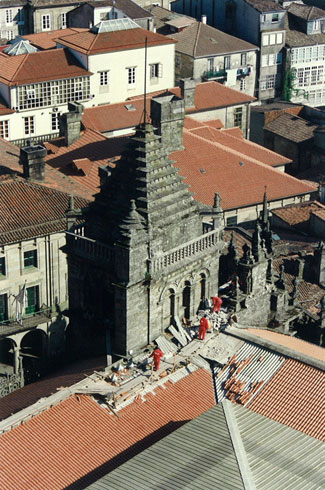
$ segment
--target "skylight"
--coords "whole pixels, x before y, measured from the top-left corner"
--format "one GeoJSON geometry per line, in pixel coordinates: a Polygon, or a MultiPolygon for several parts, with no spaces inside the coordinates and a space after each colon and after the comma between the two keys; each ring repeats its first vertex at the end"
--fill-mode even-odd
{"type": "Polygon", "coordinates": [[[28,40],[19,40],[10,45],[2,51],[10,56],[12,56],[25,54],[32,53],[38,51],[34,46],[30,45],[28,40]]]}
{"type": "Polygon", "coordinates": [[[141,27],[132,20],[128,18],[123,18],[121,19],[115,19],[102,21],[91,28],[90,31],[96,33],[112,32],[133,29],[139,28],[141,27]]]}

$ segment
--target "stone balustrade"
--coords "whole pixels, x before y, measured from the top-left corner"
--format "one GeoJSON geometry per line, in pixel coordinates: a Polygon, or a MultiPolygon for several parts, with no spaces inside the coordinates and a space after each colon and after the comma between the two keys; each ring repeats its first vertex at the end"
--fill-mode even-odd
{"type": "Polygon", "coordinates": [[[152,261],[152,273],[158,272],[158,271],[178,263],[187,259],[194,260],[197,256],[214,247],[217,247],[220,243],[220,230],[213,230],[203,235],[197,239],[191,241],[181,246],[171,250],[158,257],[154,257],[152,261]]]}

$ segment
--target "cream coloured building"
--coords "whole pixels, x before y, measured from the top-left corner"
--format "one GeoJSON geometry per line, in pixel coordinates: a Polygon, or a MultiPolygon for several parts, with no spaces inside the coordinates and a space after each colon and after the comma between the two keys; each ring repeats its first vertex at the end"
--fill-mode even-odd
{"type": "Polygon", "coordinates": [[[74,33],[68,36],[63,36],[58,40],[57,49],[38,51],[26,41],[21,41],[0,55],[0,95],[3,101],[3,111],[0,110],[0,137],[22,144],[28,138],[44,141],[58,135],[60,115],[67,112],[69,102],[78,101],[86,107],[94,107],[99,105],[123,101],[132,96],[137,96],[147,92],[166,89],[174,86],[174,59],[175,41],[155,33],[141,29],[129,18],[102,22],[87,32],[74,33]]]}
{"type": "MultiPolygon", "coordinates": [[[[2,176],[0,182],[0,205],[3,212],[0,227],[0,397],[3,393],[6,376],[18,376],[21,382],[22,372],[26,382],[30,382],[46,371],[48,361],[62,356],[64,351],[67,320],[64,316],[64,311],[68,306],[67,277],[67,267],[66,258],[62,248],[65,244],[66,212],[69,207],[69,195],[36,182],[44,177],[44,167],[46,150],[41,145],[22,150],[21,157],[24,167],[24,175],[29,174],[29,180],[10,176],[2,176]],[[19,299],[17,311],[17,295],[19,299]]],[[[86,199],[76,198],[76,205],[83,207],[88,204],[86,199]]]]}

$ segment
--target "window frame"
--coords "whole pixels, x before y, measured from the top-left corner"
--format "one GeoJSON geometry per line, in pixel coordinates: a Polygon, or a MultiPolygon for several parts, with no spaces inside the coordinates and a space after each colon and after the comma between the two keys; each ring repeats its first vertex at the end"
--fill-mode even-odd
{"type": "Polygon", "coordinates": [[[129,88],[130,86],[132,87],[136,85],[136,68],[135,66],[133,67],[128,67],[127,70],[127,78],[129,88]]]}
{"type": "Polygon", "coordinates": [[[54,131],[58,131],[59,129],[60,121],[60,117],[61,113],[57,112],[52,112],[51,115],[51,130],[54,131]]]}
{"type": "Polygon", "coordinates": [[[1,120],[0,123],[0,137],[7,140],[9,139],[9,130],[10,124],[9,120],[1,120]]]}
{"type": "Polygon", "coordinates": [[[40,300],[39,296],[39,292],[40,290],[39,285],[37,285],[26,288],[26,302],[25,313],[26,315],[33,314],[39,311],[40,300]]]}
{"type": "Polygon", "coordinates": [[[240,128],[242,127],[243,119],[243,109],[242,107],[238,107],[234,109],[234,114],[233,112],[234,118],[234,127],[238,127],[240,128]]]}
{"type": "Polygon", "coordinates": [[[33,116],[27,116],[23,118],[24,120],[24,133],[26,136],[30,135],[35,134],[35,117],[33,116]]]}
{"type": "Polygon", "coordinates": [[[11,9],[6,9],[5,14],[5,24],[8,26],[13,25],[13,10],[11,9]]]}
{"type": "Polygon", "coordinates": [[[47,31],[51,30],[51,15],[49,14],[43,14],[42,17],[42,31],[47,31]]]}
{"type": "Polygon", "coordinates": [[[0,296],[0,322],[4,322],[8,321],[8,294],[6,293],[1,293],[0,296]]]}
{"type": "Polygon", "coordinates": [[[99,72],[100,78],[100,85],[101,87],[110,85],[109,84],[109,70],[104,70],[106,71],[101,71],[99,72]]]}
{"type": "Polygon", "coordinates": [[[37,268],[38,266],[38,258],[37,249],[31,249],[33,250],[28,250],[24,251],[23,256],[24,270],[28,269],[37,268]]]}
{"type": "Polygon", "coordinates": [[[5,277],[6,275],[6,259],[3,255],[3,257],[0,257],[0,277],[5,277]]]}

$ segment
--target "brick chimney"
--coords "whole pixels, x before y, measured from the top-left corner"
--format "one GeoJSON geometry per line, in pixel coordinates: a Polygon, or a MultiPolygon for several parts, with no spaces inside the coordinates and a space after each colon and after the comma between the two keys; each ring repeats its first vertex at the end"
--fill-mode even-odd
{"type": "Polygon", "coordinates": [[[77,102],[72,102],[68,104],[68,108],[69,112],[64,114],[60,118],[60,136],[65,136],[65,142],[66,146],[70,146],[74,142],[80,138],[81,125],[82,117],[84,110],[83,105],[77,102]]]}
{"type": "Polygon", "coordinates": [[[25,178],[40,181],[45,181],[45,160],[47,153],[47,151],[45,147],[41,145],[29,145],[31,146],[26,146],[20,149],[20,164],[23,165],[23,174],[25,178]]]}
{"type": "Polygon", "coordinates": [[[193,78],[185,78],[180,80],[181,97],[184,99],[185,107],[185,109],[187,109],[195,107],[194,98],[195,94],[195,90],[196,84],[193,78]]]}
{"type": "Polygon", "coordinates": [[[184,101],[178,97],[173,95],[167,95],[154,98],[151,99],[151,117],[152,123],[156,130],[156,134],[161,135],[161,141],[167,151],[170,152],[183,149],[183,132],[185,112],[184,105],[184,101]]]}

